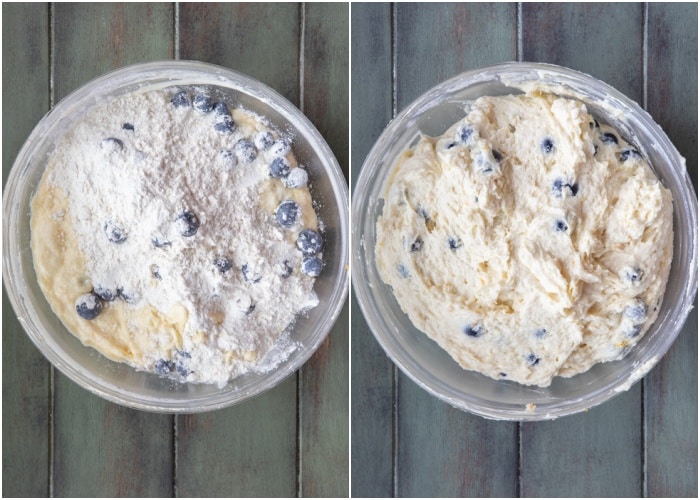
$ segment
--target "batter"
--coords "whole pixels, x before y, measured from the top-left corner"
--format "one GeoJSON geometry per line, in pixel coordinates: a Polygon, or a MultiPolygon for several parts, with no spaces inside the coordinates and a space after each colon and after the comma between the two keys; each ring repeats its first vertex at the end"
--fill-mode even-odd
{"type": "Polygon", "coordinates": [[[322,269],[322,238],[307,183],[308,175],[291,152],[291,139],[273,130],[262,117],[231,105],[222,96],[194,87],[127,95],[101,106],[65,134],[52,154],[32,202],[31,247],[40,286],[53,310],[75,336],[110,359],[182,381],[223,384],[245,372],[270,370],[297,347],[287,334],[297,315],[319,304],[312,285],[322,269]]]}
{"type": "Polygon", "coordinates": [[[433,339],[465,369],[475,370],[499,380],[510,380],[529,385],[548,386],[555,376],[569,377],[588,370],[594,364],[621,358],[640,339],[657,316],[672,261],[672,199],[639,152],[610,127],[591,116],[582,102],[533,91],[529,94],[479,98],[467,110],[467,116],[439,138],[425,137],[399,157],[386,187],[383,213],[377,220],[376,259],[382,279],[391,286],[396,299],[416,327],[433,339]]]}

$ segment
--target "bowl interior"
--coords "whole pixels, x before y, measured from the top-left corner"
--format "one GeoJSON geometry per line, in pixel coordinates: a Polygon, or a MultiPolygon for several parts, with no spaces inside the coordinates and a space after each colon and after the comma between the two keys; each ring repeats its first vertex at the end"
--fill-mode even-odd
{"type": "Polygon", "coordinates": [[[600,403],[625,390],[649,371],[668,349],[684,324],[697,290],[697,203],[684,161],[662,131],[645,111],[617,91],[593,78],[561,67],[522,63],[510,63],[465,73],[430,90],[405,109],[384,131],[367,157],[353,193],[353,286],[361,308],[373,333],[388,355],[412,380],[432,394],[454,406],[490,418],[513,420],[534,420],[554,418],[583,410],[600,403]],[[446,352],[413,325],[396,301],[390,288],[380,278],[375,261],[376,221],[382,212],[384,188],[394,163],[400,152],[416,143],[422,134],[434,136],[441,135],[454,123],[465,116],[465,103],[484,95],[495,96],[522,92],[520,85],[539,81],[551,85],[553,92],[584,100],[593,115],[617,128],[647,156],[664,185],[671,190],[674,200],[674,256],[668,285],[658,319],[639,343],[622,360],[594,365],[589,371],[570,378],[557,377],[548,388],[521,385],[510,381],[497,381],[476,372],[463,370],[446,352]]]}
{"type": "Polygon", "coordinates": [[[345,179],[330,149],[317,131],[298,109],[273,90],[250,78],[220,67],[195,62],[167,61],[127,67],[100,77],[65,98],[42,119],[30,136],[17,157],[3,195],[4,211],[3,275],[8,294],[22,325],[39,349],[56,367],[85,388],[114,402],[146,410],[174,412],[195,412],[224,407],[242,401],[274,386],[296,370],[313,354],[337,319],[347,294],[348,228],[348,197],[345,179]],[[30,202],[43,174],[47,159],[61,134],[97,105],[126,93],[161,89],[172,86],[191,86],[204,87],[233,103],[266,118],[273,127],[292,137],[295,157],[308,169],[309,186],[323,230],[325,266],[314,287],[320,301],[319,305],[297,319],[291,331],[291,340],[302,345],[274,370],[264,373],[250,373],[232,380],[223,388],[207,384],[183,384],[148,373],[137,371],[124,364],[112,362],[93,349],[86,347],[68,331],[52,311],[39,286],[33,265],[30,243],[30,202]]]}

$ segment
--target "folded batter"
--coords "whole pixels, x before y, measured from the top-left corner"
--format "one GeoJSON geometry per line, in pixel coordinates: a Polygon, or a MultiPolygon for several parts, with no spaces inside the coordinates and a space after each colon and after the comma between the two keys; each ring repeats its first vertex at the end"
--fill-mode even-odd
{"type": "Polygon", "coordinates": [[[467,116],[439,138],[425,137],[399,157],[387,184],[383,212],[377,222],[376,260],[382,279],[392,287],[395,298],[416,327],[433,339],[466,369],[479,371],[493,378],[547,387],[555,376],[569,377],[585,371],[597,363],[621,358],[642,337],[658,315],[672,259],[672,199],[637,149],[623,140],[618,132],[594,119],[580,101],[534,92],[529,94],[479,98],[468,108],[467,116]]]}

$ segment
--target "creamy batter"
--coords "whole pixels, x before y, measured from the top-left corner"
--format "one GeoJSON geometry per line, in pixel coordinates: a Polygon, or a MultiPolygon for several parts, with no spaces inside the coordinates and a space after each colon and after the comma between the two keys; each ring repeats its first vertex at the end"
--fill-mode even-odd
{"type": "Polygon", "coordinates": [[[297,315],[319,303],[312,287],[322,268],[322,238],[307,183],[308,175],[292,154],[291,139],[271,128],[262,117],[233,106],[206,89],[180,88],[124,96],[100,107],[64,135],[54,151],[32,202],[31,245],[40,286],[53,310],[75,336],[110,359],[183,381],[224,384],[232,378],[250,371],[268,371],[297,347],[287,334],[297,315]]]}
{"type": "Polygon", "coordinates": [[[637,149],[623,140],[619,133],[591,116],[582,102],[533,91],[522,95],[479,98],[468,107],[467,116],[440,137],[424,137],[399,157],[386,187],[383,213],[377,220],[376,260],[383,280],[392,287],[395,298],[416,327],[433,339],[465,369],[479,371],[495,379],[510,380],[529,385],[548,386],[555,376],[569,377],[588,370],[594,364],[621,358],[644,334],[656,318],[667,281],[672,257],[672,199],[637,149]]]}

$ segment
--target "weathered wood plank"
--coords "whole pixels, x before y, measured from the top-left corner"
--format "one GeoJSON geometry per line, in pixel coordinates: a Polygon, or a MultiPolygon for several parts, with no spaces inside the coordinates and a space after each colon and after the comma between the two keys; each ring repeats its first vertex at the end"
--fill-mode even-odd
{"type": "MultiPolygon", "coordinates": [[[[697,301],[683,330],[669,352],[659,364],[644,380],[646,458],[646,497],[698,497],[698,436],[697,432],[698,414],[698,379],[697,342],[698,322],[697,301]]],[[[697,51],[697,4],[653,4],[648,5],[648,44],[647,109],[666,132],[684,157],[697,193],[698,82],[697,51]]]]}
{"type": "MultiPolygon", "coordinates": [[[[352,360],[351,381],[351,493],[353,497],[391,497],[393,490],[393,365],[374,338],[365,321],[354,294],[352,294],[351,351],[352,360]]],[[[351,172],[353,183],[357,180],[363,162],[373,144],[392,117],[391,8],[389,4],[356,3],[352,5],[351,13],[352,23],[351,51],[352,55],[351,85],[352,97],[352,131],[351,172]]]]}
{"type": "MultiPolygon", "coordinates": [[[[20,325],[3,288],[2,297],[2,357],[3,396],[2,418],[3,426],[2,494],[6,497],[43,497],[49,494],[49,454],[47,444],[49,440],[50,384],[50,365],[31,342],[20,325]]],[[[49,109],[49,53],[48,6],[44,4],[13,4],[3,4],[2,50],[3,61],[2,84],[3,125],[2,130],[2,170],[3,186],[20,149],[35,125],[49,109]]]]}
{"type": "MultiPolygon", "coordinates": [[[[54,492],[55,496],[167,496],[172,493],[172,432],[173,420],[171,416],[146,413],[127,409],[93,396],[56,371],[55,383],[54,492]]],[[[163,59],[173,56],[173,6],[166,4],[56,4],[54,9],[55,35],[55,72],[53,76],[56,101],[85,82],[107,71],[123,65],[151,59],[163,59]]]]}
{"type": "MultiPolygon", "coordinates": [[[[397,496],[514,496],[517,492],[518,463],[517,424],[491,421],[454,409],[429,395],[402,374],[398,380],[398,411],[397,496]]],[[[444,80],[468,69],[516,59],[516,6],[512,4],[396,4],[396,72],[397,106],[399,111],[426,90],[444,80]]]]}
{"type": "MultiPolygon", "coordinates": [[[[300,495],[304,497],[347,497],[349,493],[349,332],[349,309],[347,303],[336,324],[313,357],[300,370],[299,435],[301,462],[299,466],[300,495]]],[[[349,70],[349,5],[342,3],[327,4],[309,3],[304,6],[303,97],[303,110],[331,147],[347,179],[349,170],[348,146],[349,70]]]]}
{"type": "MultiPolygon", "coordinates": [[[[177,491],[179,496],[297,496],[297,397],[298,375],[294,375],[271,391],[235,407],[209,414],[177,417],[177,491]]],[[[182,4],[179,11],[180,57],[222,65],[251,76],[270,86],[298,105],[299,101],[299,66],[300,7],[296,4],[251,4],[219,3],[215,4],[182,4]]]]}
{"type": "MultiPolygon", "coordinates": [[[[523,424],[522,431],[521,495],[530,496],[639,496],[642,488],[641,384],[637,384],[627,393],[585,414],[543,424],[523,424]]],[[[554,63],[588,73],[612,85],[636,101],[641,103],[643,86],[642,73],[642,6],[637,4],[522,4],[523,60],[554,63]]]]}

